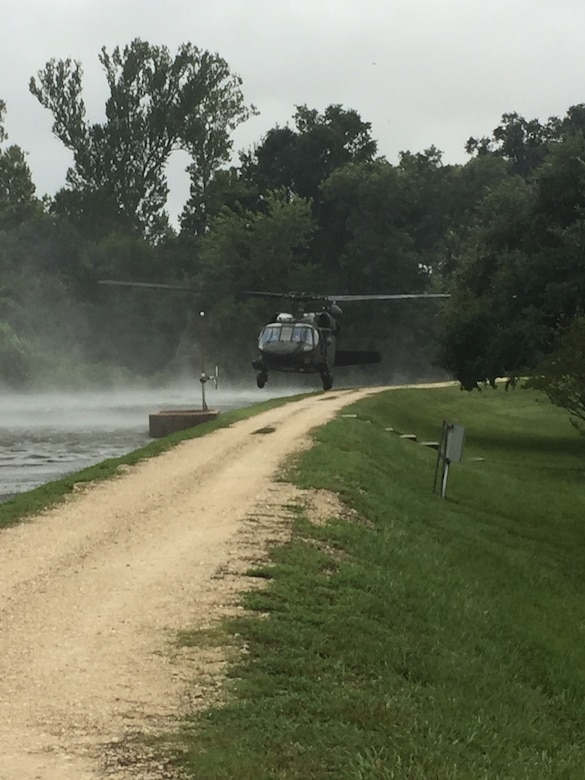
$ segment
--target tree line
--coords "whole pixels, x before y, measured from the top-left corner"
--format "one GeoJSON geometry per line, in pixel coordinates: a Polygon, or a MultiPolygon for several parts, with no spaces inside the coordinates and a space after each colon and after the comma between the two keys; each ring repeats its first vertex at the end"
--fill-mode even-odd
{"type": "Polygon", "coordinates": [[[9,142],[4,129],[5,105],[0,99],[0,385],[23,388],[39,381],[70,383],[128,376],[153,377],[188,369],[198,360],[194,352],[200,309],[205,308],[209,349],[229,375],[248,370],[257,329],[268,315],[264,303],[239,296],[243,289],[300,290],[326,293],[449,292],[452,296],[442,305],[409,301],[372,307],[356,303],[344,326],[344,337],[359,347],[381,347],[386,356],[384,380],[444,371],[467,389],[505,375],[540,374],[572,323],[580,319],[585,291],[585,105],[570,106],[565,115],[542,122],[508,112],[488,136],[466,140],[466,164],[446,164],[435,146],[420,152],[403,151],[394,165],[379,154],[370,126],[355,110],[334,104],[320,112],[305,105],[295,106],[289,124],[272,128],[234,163],[232,131],[257,111],[245,101],[242,82],[221,57],[185,43],[177,52],[136,39],[125,47],[99,53],[109,91],[103,122],[88,122],[83,95],[82,63],[53,59],[30,80],[30,92],[53,117],[53,132],[73,154],[63,187],[53,196],[37,196],[24,150],[9,142]],[[190,189],[176,228],[168,221],[166,167],[177,149],[187,154],[190,189]],[[103,278],[182,284],[199,291],[197,295],[99,287],[103,278]]]}

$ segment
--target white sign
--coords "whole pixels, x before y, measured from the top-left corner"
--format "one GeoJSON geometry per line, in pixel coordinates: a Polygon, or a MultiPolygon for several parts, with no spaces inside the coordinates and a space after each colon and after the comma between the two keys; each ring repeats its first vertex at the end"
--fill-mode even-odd
{"type": "Polygon", "coordinates": [[[448,426],[446,449],[445,456],[448,461],[453,462],[461,462],[462,458],[464,441],[464,426],[456,424],[448,426]]]}

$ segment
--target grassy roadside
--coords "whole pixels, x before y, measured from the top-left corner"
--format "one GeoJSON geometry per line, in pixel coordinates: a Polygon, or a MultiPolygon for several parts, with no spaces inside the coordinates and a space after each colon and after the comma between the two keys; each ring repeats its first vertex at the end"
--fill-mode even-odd
{"type": "Polygon", "coordinates": [[[245,408],[223,412],[214,420],[160,439],[154,440],[146,446],[120,457],[108,459],[88,468],[72,473],[61,479],[50,482],[0,503],[0,528],[10,526],[51,507],[68,497],[74,490],[77,485],[107,479],[113,476],[121,466],[131,466],[147,458],[153,457],[175,446],[182,441],[200,437],[216,429],[226,427],[239,421],[305,396],[310,394],[273,399],[245,408]]]}
{"type": "Polygon", "coordinates": [[[397,390],[372,397],[344,410],[356,418],[341,417],[316,432],[316,447],[300,455],[289,476],[302,487],[332,488],[358,513],[360,523],[333,517],[325,526],[314,526],[299,512],[291,543],[273,550],[272,565],[252,573],[268,580],[266,589],[245,596],[248,615],[231,622],[227,628],[248,651],[232,670],[227,703],[186,723],[184,736],[189,746],[181,762],[193,778],[217,779],[313,778],[478,780],[482,778],[585,778],[585,527],[585,440],[577,435],[560,412],[528,391],[463,394],[452,388],[425,390],[397,390]],[[436,453],[385,431],[388,427],[426,439],[436,439],[443,419],[466,425],[465,461],[452,467],[446,501],[431,493],[436,453]]]}

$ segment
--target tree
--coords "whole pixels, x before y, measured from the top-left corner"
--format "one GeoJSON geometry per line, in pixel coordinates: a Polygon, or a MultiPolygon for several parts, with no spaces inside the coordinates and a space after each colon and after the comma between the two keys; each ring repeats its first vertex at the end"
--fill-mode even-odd
{"type": "Polygon", "coordinates": [[[4,117],[6,110],[6,106],[5,101],[0,99],[0,144],[6,140],[7,136],[4,126],[4,117]]]}
{"type": "Polygon", "coordinates": [[[18,337],[9,324],[0,321],[0,388],[21,388],[25,386],[30,377],[32,360],[31,355],[32,351],[31,346],[26,340],[18,337]]]}
{"type": "Polygon", "coordinates": [[[400,180],[401,198],[401,208],[405,225],[414,242],[420,265],[434,272],[444,268],[447,262],[449,249],[448,244],[449,229],[458,224],[462,215],[453,209],[459,204],[453,193],[455,167],[443,165],[442,152],[432,145],[421,153],[401,152],[398,169],[400,180]]]}
{"type": "MultiPolygon", "coordinates": [[[[428,154],[404,156],[403,166],[393,166],[384,159],[363,163],[352,163],[336,169],[321,186],[322,206],[316,243],[322,266],[323,289],[330,292],[355,293],[414,293],[428,291],[439,281],[433,275],[430,261],[440,249],[443,229],[441,223],[438,194],[443,188],[443,171],[428,154]],[[421,210],[429,210],[427,221],[421,220],[421,210]]],[[[434,348],[435,319],[438,308],[435,302],[405,301],[351,304],[351,314],[344,325],[344,339],[356,347],[382,349],[386,382],[401,376],[428,376],[434,348]]]]}
{"type": "Polygon", "coordinates": [[[181,238],[185,240],[191,240],[205,235],[212,221],[221,211],[224,206],[233,210],[239,208],[252,209],[260,203],[258,190],[253,184],[243,178],[239,170],[235,166],[229,168],[216,170],[209,181],[200,186],[192,181],[191,188],[191,196],[185,206],[181,215],[181,238]]]}
{"type": "Polygon", "coordinates": [[[477,158],[491,155],[498,156],[507,161],[511,173],[526,177],[536,172],[553,148],[559,143],[577,134],[585,133],[585,104],[578,104],[570,107],[563,118],[552,116],[543,124],[537,119],[527,120],[515,112],[503,113],[500,124],[493,131],[491,137],[469,138],[465,146],[466,151],[477,158]]]}
{"type": "Polygon", "coordinates": [[[297,107],[293,118],[296,129],[277,127],[269,131],[252,153],[242,155],[242,177],[256,184],[260,193],[284,187],[304,198],[311,198],[317,207],[319,200],[319,185],[336,169],[350,162],[360,163],[373,160],[377,150],[377,143],[371,138],[371,123],[364,122],[356,111],[344,109],[340,104],[330,106],[321,114],[305,105],[297,107]]]}
{"type": "Polygon", "coordinates": [[[265,317],[270,316],[266,302],[239,296],[242,290],[269,290],[280,292],[295,290],[314,289],[317,269],[310,261],[308,249],[314,228],[309,201],[293,196],[282,189],[274,192],[267,192],[263,200],[262,210],[234,209],[224,208],[211,223],[210,228],[201,241],[200,270],[197,283],[202,292],[201,302],[209,316],[206,320],[209,348],[221,365],[227,365],[231,371],[249,368],[249,362],[254,356],[253,351],[254,337],[265,317]]]}
{"type": "Polygon", "coordinates": [[[510,177],[506,162],[499,156],[491,154],[482,154],[471,159],[464,165],[449,166],[438,190],[439,204],[434,207],[444,214],[442,220],[435,218],[437,222],[443,221],[443,230],[437,255],[438,263],[435,259],[434,270],[446,280],[457,270],[474,230],[481,202],[493,190],[498,188],[502,182],[510,177]]]}
{"type": "Polygon", "coordinates": [[[569,322],[576,316],[585,299],[585,163],[585,136],[577,131],[551,144],[546,160],[527,180],[519,176],[509,177],[491,190],[482,201],[475,226],[468,240],[458,267],[452,278],[452,297],[445,307],[445,317],[441,343],[441,364],[466,386],[511,372],[531,372],[552,351],[558,324],[569,322]]]}
{"type": "Polygon", "coordinates": [[[547,143],[555,136],[557,128],[556,123],[552,120],[543,125],[537,119],[527,120],[515,112],[502,114],[501,123],[493,131],[492,138],[470,138],[467,142],[465,148],[468,153],[480,155],[491,153],[501,156],[509,162],[512,173],[525,177],[537,169],[547,155],[547,143]]]}
{"type": "Polygon", "coordinates": [[[451,298],[444,304],[440,337],[439,362],[467,389],[473,388],[477,382],[494,379],[507,373],[523,370],[541,356],[544,349],[541,312],[539,306],[542,289],[534,271],[537,260],[535,254],[526,250],[532,234],[534,197],[534,186],[517,176],[504,180],[486,195],[479,207],[476,224],[467,238],[458,266],[450,280],[451,298]]]}
{"type": "Polygon", "coordinates": [[[266,193],[261,211],[224,209],[213,221],[208,233],[201,242],[201,280],[205,289],[219,289],[224,292],[234,292],[244,289],[269,289],[277,292],[310,287],[310,278],[315,269],[308,261],[308,246],[314,229],[309,201],[288,194],[284,189],[266,193]]]}
{"type": "Polygon", "coordinates": [[[544,392],[552,403],[568,412],[572,423],[581,433],[585,434],[585,316],[579,315],[570,321],[568,325],[557,330],[553,351],[538,367],[534,376],[527,382],[527,386],[544,392]]]}
{"type": "MultiPolygon", "coordinates": [[[[15,145],[10,145],[4,149],[0,148],[0,229],[5,229],[15,226],[24,220],[41,206],[35,196],[35,187],[33,183],[30,169],[27,163],[25,154],[21,148],[15,145]]],[[[4,102],[0,100],[0,144],[4,143],[8,138],[3,122],[6,106],[4,102]]]]}
{"type": "MultiPolygon", "coordinates": [[[[241,84],[239,77],[231,77],[225,61],[215,64],[212,74],[213,78],[212,88],[208,88],[197,112],[193,112],[188,115],[183,135],[184,147],[194,161],[186,169],[190,177],[190,196],[185,206],[182,218],[183,230],[188,225],[190,216],[197,235],[202,235],[209,225],[213,200],[217,189],[212,187],[216,175],[221,165],[228,162],[233,144],[228,134],[251,114],[257,114],[255,107],[244,108],[239,88],[241,84]]],[[[210,68],[209,56],[206,52],[203,56],[207,68],[210,68]]]]}
{"type": "Polygon", "coordinates": [[[384,160],[371,163],[352,164],[336,169],[322,185],[321,190],[324,205],[321,222],[320,235],[321,256],[327,263],[327,274],[332,275],[336,289],[342,292],[368,293],[378,291],[416,292],[424,289],[427,278],[418,258],[407,215],[408,209],[404,195],[403,181],[399,170],[384,160]]]}
{"type": "Polygon", "coordinates": [[[67,174],[67,186],[56,199],[57,207],[91,229],[98,222],[104,232],[119,227],[156,238],[164,234],[169,224],[164,209],[168,192],[165,167],[173,150],[182,149],[192,155],[191,176],[203,187],[217,166],[227,158],[231,145],[229,134],[251,112],[244,104],[240,77],[231,74],[226,63],[219,55],[200,50],[191,44],[182,44],[174,58],[165,46],[156,46],[136,39],[122,50],[117,46],[111,54],[103,47],[98,58],[105,71],[110,94],[106,104],[106,120],[102,123],[88,124],[82,93],[82,68],[79,62],[51,59],[30,83],[31,93],[54,115],[53,132],[73,152],[74,164],[67,174]]]}
{"type": "Polygon", "coordinates": [[[538,218],[537,226],[543,243],[557,243],[553,236],[557,229],[569,226],[581,217],[585,210],[585,132],[581,130],[567,136],[562,142],[558,142],[552,146],[546,164],[537,174],[537,200],[535,206],[535,212],[538,218]],[[545,230],[549,237],[544,235],[545,230]]]}

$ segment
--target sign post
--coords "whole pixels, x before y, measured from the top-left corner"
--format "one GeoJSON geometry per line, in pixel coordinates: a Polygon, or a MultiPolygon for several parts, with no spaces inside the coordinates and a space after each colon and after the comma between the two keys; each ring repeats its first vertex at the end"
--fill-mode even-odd
{"type": "Polygon", "coordinates": [[[441,438],[437,452],[437,457],[433,487],[433,492],[437,492],[437,488],[440,482],[441,497],[445,499],[450,464],[453,462],[460,462],[462,459],[464,440],[464,427],[461,425],[448,423],[447,421],[443,421],[442,426],[441,438]]]}

